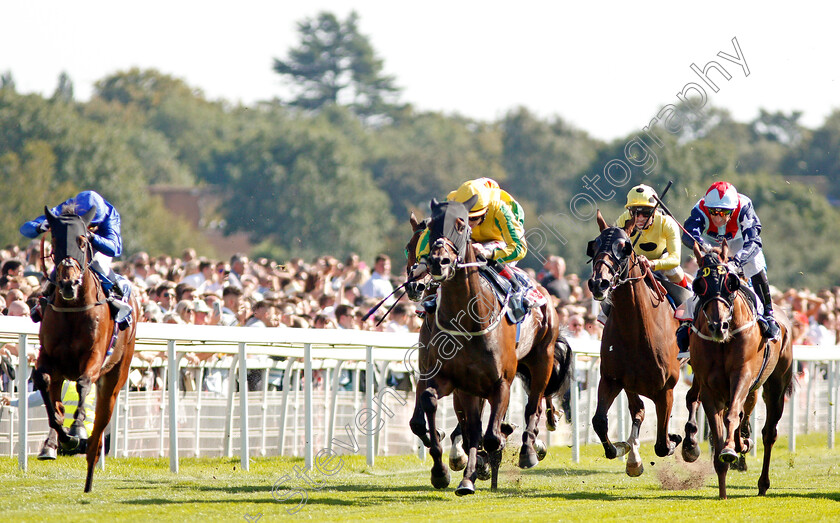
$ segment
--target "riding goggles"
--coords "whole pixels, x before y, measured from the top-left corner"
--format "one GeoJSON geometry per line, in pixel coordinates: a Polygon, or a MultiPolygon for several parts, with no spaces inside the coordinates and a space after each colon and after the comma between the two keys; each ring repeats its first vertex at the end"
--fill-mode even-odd
{"type": "Polygon", "coordinates": [[[713,216],[724,217],[728,217],[734,212],[730,209],[710,208],[708,210],[710,215],[713,216]]]}
{"type": "Polygon", "coordinates": [[[638,216],[649,217],[653,214],[654,210],[652,207],[630,207],[629,211],[631,215],[638,216]]]}

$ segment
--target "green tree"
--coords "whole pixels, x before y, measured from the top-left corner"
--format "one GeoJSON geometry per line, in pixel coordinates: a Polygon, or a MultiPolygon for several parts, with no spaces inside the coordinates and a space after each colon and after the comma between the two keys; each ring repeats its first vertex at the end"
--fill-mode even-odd
{"type": "Polygon", "coordinates": [[[69,76],[66,72],[63,72],[59,75],[57,87],[53,94],[52,99],[57,101],[61,101],[66,103],[70,103],[74,101],[74,88],[73,83],[69,76]]]}
{"type": "Polygon", "coordinates": [[[385,113],[396,99],[398,92],[393,77],[383,74],[383,61],[377,57],[368,38],[360,33],[358,27],[358,15],[353,11],[343,22],[332,13],[322,12],[315,18],[308,18],[298,24],[299,46],[290,50],[287,59],[274,59],[273,71],[290,79],[297,92],[290,105],[310,110],[317,110],[329,104],[349,105],[359,115],[368,116],[385,113]]]}

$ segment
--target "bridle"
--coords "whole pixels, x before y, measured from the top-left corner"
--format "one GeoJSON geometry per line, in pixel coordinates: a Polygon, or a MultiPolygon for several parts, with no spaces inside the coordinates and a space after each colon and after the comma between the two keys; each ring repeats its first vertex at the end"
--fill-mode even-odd
{"type": "MultiPolygon", "coordinates": [[[[72,256],[67,255],[55,264],[55,279],[48,277],[49,281],[58,287],[58,276],[60,272],[74,268],[79,269],[79,276],[71,281],[70,286],[75,289],[81,288],[85,275],[93,262],[93,249],[90,240],[91,233],[85,226],[85,245],[83,259],[81,262],[72,256]]],[[[58,307],[54,304],[50,302],[50,307],[57,312],[81,312],[92,309],[94,307],[107,303],[104,299],[99,299],[94,303],[78,307],[58,307]]],[[[100,284],[98,278],[94,278],[94,282],[97,286],[97,297],[99,294],[99,288],[100,284]]],[[[55,247],[51,255],[55,261],[55,247]]]]}
{"type": "Polygon", "coordinates": [[[598,250],[592,254],[591,261],[593,265],[593,278],[590,279],[590,285],[598,271],[598,269],[601,265],[606,266],[607,271],[611,276],[609,280],[609,288],[604,299],[607,299],[616,289],[625,284],[634,282],[644,278],[645,274],[638,276],[630,276],[631,270],[639,265],[637,259],[632,252],[626,255],[619,256],[615,254],[617,239],[613,235],[609,235],[604,239],[611,239],[609,245],[605,248],[600,236],[593,245],[597,245],[598,250]]]}
{"type": "MultiPolygon", "coordinates": [[[[737,285],[734,289],[730,284],[730,277],[738,277],[723,263],[715,263],[702,266],[700,274],[693,284],[695,292],[700,299],[697,309],[701,312],[709,328],[714,322],[707,312],[708,305],[718,302],[726,307],[727,312],[724,318],[719,320],[722,325],[731,325],[734,317],[734,306],[738,291],[737,285]],[[704,287],[702,292],[697,292],[701,283],[704,287]],[[708,284],[713,279],[713,285],[708,284]]],[[[728,339],[747,329],[757,322],[755,317],[732,331],[727,329],[727,339],[728,339]]],[[[714,338],[702,333],[692,322],[691,330],[702,339],[708,341],[719,342],[714,338]]]]}

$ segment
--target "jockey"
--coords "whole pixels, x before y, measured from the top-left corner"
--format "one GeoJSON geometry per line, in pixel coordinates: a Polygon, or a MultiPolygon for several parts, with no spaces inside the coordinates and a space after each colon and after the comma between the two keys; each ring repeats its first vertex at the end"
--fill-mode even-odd
{"type": "MultiPolygon", "coordinates": [[[[448,194],[447,200],[464,203],[474,196],[478,197],[468,215],[474,250],[486,260],[508,265],[512,267],[527,254],[527,247],[524,235],[524,211],[517,202],[492,179],[484,177],[465,182],[457,189],[448,194]]],[[[418,261],[423,259],[430,253],[429,236],[430,232],[426,230],[418,240],[416,251],[418,261]]],[[[524,282],[513,276],[513,271],[497,270],[511,282],[513,295],[521,294],[524,282]]],[[[434,310],[434,295],[424,305],[428,311],[434,310]]],[[[526,302],[524,306],[527,311],[531,304],[526,302]]]]}
{"type": "MultiPolygon", "coordinates": [[[[122,331],[130,325],[132,309],[129,300],[131,289],[130,282],[124,277],[115,273],[111,267],[112,258],[122,254],[122,240],[120,230],[120,216],[117,210],[99,194],[94,191],[84,191],[55,207],[50,211],[57,215],[68,211],[81,216],[87,213],[90,209],[95,207],[96,211],[90,223],[91,233],[91,244],[95,252],[90,267],[100,279],[103,288],[115,313],[115,320],[122,331]]],[[[21,234],[29,238],[35,238],[49,228],[46,216],[42,215],[23,224],[20,229],[21,234]]],[[[42,320],[42,310],[55,288],[54,283],[50,281],[36,307],[32,308],[31,317],[36,323],[42,320]]]]}
{"type": "MultiPolygon", "coordinates": [[[[624,211],[615,222],[616,227],[624,228],[627,220],[634,220],[634,230],[630,237],[640,266],[643,272],[648,268],[663,275],[672,283],[688,289],[688,281],[680,265],[681,249],[679,226],[676,220],[658,210],[655,211],[658,196],[655,190],[647,185],[641,184],[634,187],[628,192],[624,211]]],[[[598,320],[605,324],[611,309],[609,303],[602,301],[602,312],[598,320]]]]}
{"type": "MultiPolygon", "coordinates": [[[[736,253],[730,259],[731,263],[741,270],[750,281],[763,306],[764,316],[758,318],[766,338],[774,340],[778,338],[780,329],[773,315],[773,308],[760,236],[761,226],[750,198],[738,193],[733,185],[727,182],[719,181],[712,184],[703,198],[698,201],[684,225],[688,234],[683,234],[683,243],[687,246],[692,246],[696,240],[702,250],[708,250],[726,240],[731,252],[736,253]]],[[[678,330],[678,339],[682,351],[688,345],[687,324],[682,324],[678,330]]],[[[693,318],[693,310],[688,310],[689,316],[693,318]]]]}

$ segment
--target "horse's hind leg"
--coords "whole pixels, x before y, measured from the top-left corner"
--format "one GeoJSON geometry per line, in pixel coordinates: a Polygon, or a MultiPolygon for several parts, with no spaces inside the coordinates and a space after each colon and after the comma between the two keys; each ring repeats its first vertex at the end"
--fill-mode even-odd
{"type": "Polygon", "coordinates": [[[688,419],[685,425],[685,438],[682,445],[682,455],[685,462],[694,462],[699,458],[700,452],[697,439],[698,428],[697,423],[697,413],[700,405],[699,396],[700,390],[699,380],[695,379],[686,395],[686,406],[689,414],[688,419]]]}
{"type": "Polygon", "coordinates": [[[520,453],[518,466],[523,469],[531,468],[537,465],[539,461],[538,453],[535,447],[537,439],[541,403],[543,398],[542,394],[547,384],[551,367],[537,364],[530,367],[531,376],[530,388],[525,409],[525,425],[522,437],[523,442],[520,453]]]}
{"type": "Polygon", "coordinates": [[[610,460],[628,453],[629,447],[626,443],[622,442],[618,445],[614,445],[609,439],[608,434],[608,422],[607,413],[615,399],[623,388],[616,381],[608,379],[602,375],[598,387],[598,398],[596,411],[592,419],[593,428],[601,441],[605,451],[605,456],[610,460]]]}
{"type": "Polygon", "coordinates": [[[763,396],[767,411],[765,424],[762,430],[762,436],[764,445],[762,471],[758,482],[759,496],[765,495],[770,485],[769,474],[770,460],[773,446],[777,438],[777,425],[782,416],[784,407],[785,383],[790,383],[790,367],[787,371],[788,377],[784,378],[784,372],[778,373],[774,372],[764,385],[763,396]]]}
{"type": "Polygon", "coordinates": [[[421,396],[428,386],[426,379],[420,379],[417,383],[415,399],[415,406],[412,417],[409,422],[410,429],[421,441],[427,448],[431,447],[431,443],[425,417],[424,411],[422,407],[421,396]]]}
{"type": "Polygon", "coordinates": [[[96,383],[97,388],[95,418],[93,428],[89,438],[86,451],[87,463],[87,473],[84,491],[91,492],[94,468],[99,459],[103,442],[103,433],[110,421],[116,401],[120,391],[127,380],[133,349],[133,343],[123,356],[123,360],[106,374],[101,376],[96,383]]]}
{"type": "Polygon", "coordinates": [[[504,449],[506,441],[505,435],[501,432],[501,423],[507,411],[510,397],[510,382],[502,378],[497,383],[489,399],[491,410],[488,422],[488,426],[483,439],[483,447],[489,454],[504,449]]]}
{"type": "Polygon", "coordinates": [[[461,496],[475,493],[475,482],[477,478],[476,463],[477,465],[477,451],[478,443],[481,438],[481,407],[484,399],[473,396],[464,395],[459,402],[461,409],[459,416],[460,424],[463,430],[464,442],[468,458],[466,466],[464,470],[464,477],[455,491],[456,495],[461,496]]]}
{"type": "Polygon", "coordinates": [[[87,410],[87,397],[90,391],[91,385],[90,377],[83,376],[76,382],[76,386],[78,397],[78,404],[74,416],[74,420],[68,432],[71,437],[76,437],[80,439],[89,439],[85,425],[87,410]]]}

